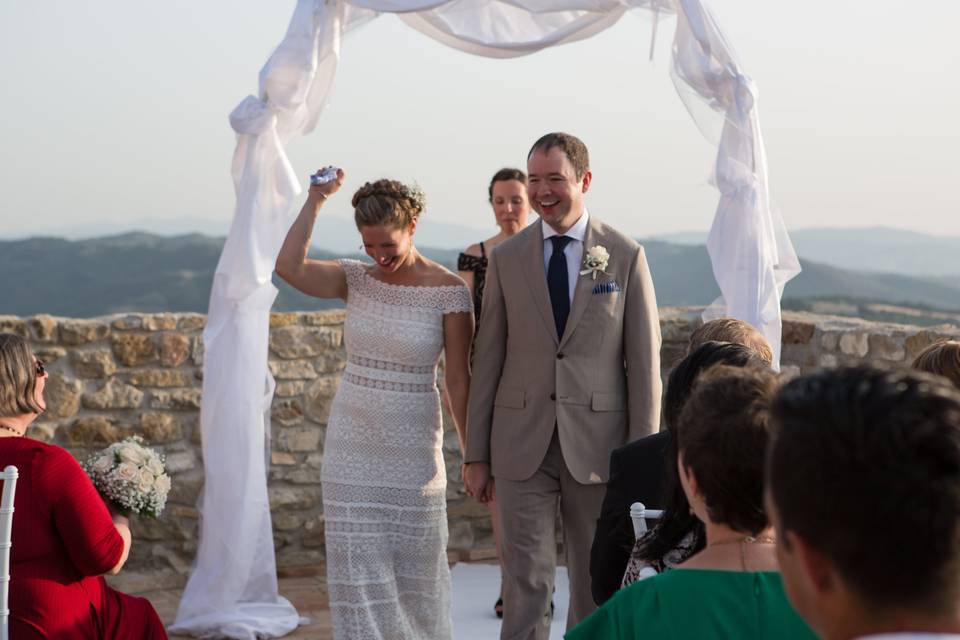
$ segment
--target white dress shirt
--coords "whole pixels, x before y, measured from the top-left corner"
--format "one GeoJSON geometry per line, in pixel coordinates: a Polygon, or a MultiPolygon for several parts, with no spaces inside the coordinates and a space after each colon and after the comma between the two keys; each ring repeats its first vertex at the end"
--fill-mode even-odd
{"type": "Polygon", "coordinates": [[[553,242],[549,239],[554,236],[563,235],[570,237],[573,241],[567,243],[564,252],[567,264],[570,301],[572,305],[575,289],[581,267],[584,251],[584,240],[589,218],[588,212],[585,208],[583,213],[574,225],[564,234],[559,234],[548,224],[542,223],[544,263],[545,275],[549,267],[549,262],[553,252],[553,242]]]}

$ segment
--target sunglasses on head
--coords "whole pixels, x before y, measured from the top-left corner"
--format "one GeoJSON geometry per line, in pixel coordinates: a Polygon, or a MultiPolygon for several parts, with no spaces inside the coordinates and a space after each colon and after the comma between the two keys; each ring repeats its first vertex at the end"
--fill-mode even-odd
{"type": "Polygon", "coordinates": [[[38,358],[36,360],[36,376],[41,377],[45,375],[46,371],[43,361],[38,358]]]}

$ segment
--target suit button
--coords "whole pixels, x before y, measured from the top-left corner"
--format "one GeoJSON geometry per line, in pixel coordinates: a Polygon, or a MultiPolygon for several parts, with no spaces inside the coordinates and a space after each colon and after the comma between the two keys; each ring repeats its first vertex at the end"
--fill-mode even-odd
{"type": "Polygon", "coordinates": [[[558,352],[560,353],[557,353],[556,358],[559,360],[564,358],[564,354],[562,352],[558,352]]]}
{"type": "Polygon", "coordinates": [[[555,393],[551,393],[550,395],[550,399],[553,401],[557,400],[556,399],[556,395],[555,393]]]}

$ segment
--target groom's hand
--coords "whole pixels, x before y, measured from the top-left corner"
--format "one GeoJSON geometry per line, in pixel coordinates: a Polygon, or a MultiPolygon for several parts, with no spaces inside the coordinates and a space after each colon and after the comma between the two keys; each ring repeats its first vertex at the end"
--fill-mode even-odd
{"type": "Polygon", "coordinates": [[[492,481],[489,463],[481,462],[473,462],[465,465],[465,475],[464,479],[468,495],[480,502],[485,503],[490,499],[491,495],[490,486],[492,481]]]}

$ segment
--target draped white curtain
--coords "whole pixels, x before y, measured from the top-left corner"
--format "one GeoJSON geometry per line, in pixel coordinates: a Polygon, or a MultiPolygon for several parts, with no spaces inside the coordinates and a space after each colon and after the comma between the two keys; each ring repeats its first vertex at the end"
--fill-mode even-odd
{"type": "Polygon", "coordinates": [[[784,285],[800,268],[780,217],[770,206],[765,155],[758,122],[756,87],[743,71],[718,26],[700,0],[299,0],[284,38],[260,72],[258,96],[247,96],[229,116],[238,139],[232,169],[237,201],[233,223],[216,270],[204,338],[206,348],[201,416],[205,475],[198,554],[172,632],[248,639],[283,636],[301,622],[293,606],[278,594],[266,477],[270,438],[269,411],[274,383],[267,369],[269,310],[277,292],[270,279],[282,241],[297,212],[291,203],[301,189],[283,147],[289,139],[312,132],[323,109],[337,70],[343,34],[381,13],[397,13],[407,25],[444,44],[472,54],[501,58],[525,55],[552,46],[585,39],[613,25],[628,9],[677,14],[671,71],[680,94],[698,126],[718,147],[713,180],[721,194],[707,246],[722,295],[705,313],[705,318],[727,315],[747,320],[763,332],[780,358],[780,296],[784,285]]]}

